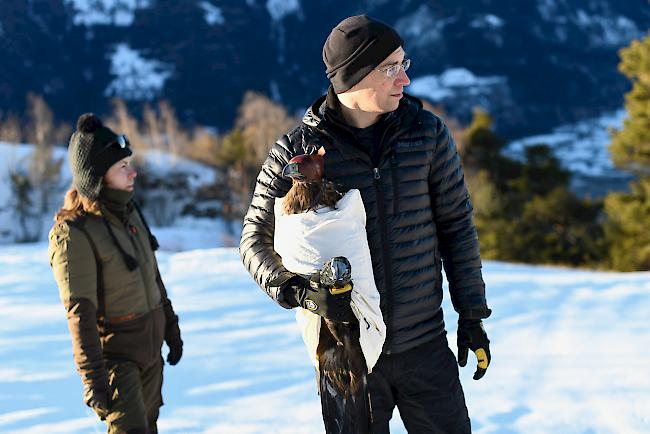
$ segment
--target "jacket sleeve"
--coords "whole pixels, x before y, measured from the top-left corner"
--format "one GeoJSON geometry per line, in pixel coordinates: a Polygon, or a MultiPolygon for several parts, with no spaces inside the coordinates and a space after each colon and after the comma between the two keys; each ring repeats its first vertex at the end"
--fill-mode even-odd
{"type": "Polygon", "coordinates": [[[244,218],[240,246],[240,256],[245,267],[260,287],[273,299],[286,309],[291,307],[283,298],[278,286],[269,286],[269,281],[281,282],[291,275],[282,264],[281,258],[274,249],[274,236],[275,228],[274,203],[276,198],[285,196],[292,183],[281,176],[283,168],[293,156],[293,151],[286,135],[273,145],[258,175],[251,203],[244,218]]]}
{"type": "Polygon", "coordinates": [[[59,294],[66,311],[68,326],[71,335],[74,360],[84,386],[84,397],[87,404],[94,393],[108,393],[108,381],[97,324],[97,272],[94,254],[86,237],[81,231],[65,224],[56,226],[50,233],[49,242],[49,256],[55,279],[59,288],[59,294]]]}
{"type": "Polygon", "coordinates": [[[182,345],[181,332],[179,326],[179,318],[175,313],[171,301],[168,297],[167,291],[162,279],[154,253],[154,262],[156,269],[156,280],[161,292],[162,301],[165,318],[165,341],[169,344],[177,343],[182,345]]]}
{"type": "Polygon", "coordinates": [[[93,395],[102,394],[107,394],[109,389],[108,377],[103,356],[101,343],[97,326],[96,307],[87,299],[71,299],[66,306],[67,312],[68,327],[72,338],[73,356],[84,387],[84,402],[88,405],[93,395]]]}
{"type": "Polygon", "coordinates": [[[453,306],[462,318],[473,319],[487,318],[490,314],[485,297],[485,286],[482,276],[478,237],[472,218],[473,209],[465,183],[460,158],[453,140],[446,125],[436,117],[436,143],[429,180],[432,203],[440,250],[453,306]]]}

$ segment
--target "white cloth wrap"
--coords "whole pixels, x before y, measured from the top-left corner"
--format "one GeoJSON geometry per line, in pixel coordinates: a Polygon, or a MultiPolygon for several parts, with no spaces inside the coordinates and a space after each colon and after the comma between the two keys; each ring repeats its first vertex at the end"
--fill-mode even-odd
{"type": "MultiPolygon", "coordinates": [[[[386,328],[380,308],[380,298],[374,279],[365,226],[366,220],[365,210],[359,190],[353,188],[339,200],[335,209],[326,207],[300,214],[285,215],[283,211],[283,197],[275,200],[275,223],[274,248],[282,258],[283,265],[291,272],[307,276],[321,269],[325,262],[333,257],[343,256],[350,260],[353,286],[351,307],[359,322],[360,332],[360,344],[369,372],[376,363],[385,340],[386,328]]],[[[320,317],[305,309],[297,308],[296,318],[313,365],[318,368],[316,353],[320,332],[320,317]]]]}

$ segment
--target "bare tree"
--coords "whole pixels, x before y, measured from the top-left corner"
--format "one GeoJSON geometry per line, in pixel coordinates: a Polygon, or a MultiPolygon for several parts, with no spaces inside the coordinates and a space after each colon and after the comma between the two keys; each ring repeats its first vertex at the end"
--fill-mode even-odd
{"type": "Polygon", "coordinates": [[[0,141],[11,143],[20,143],[23,139],[23,135],[20,122],[17,116],[11,114],[0,120],[0,141]]]}
{"type": "Polygon", "coordinates": [[[35,204],[38,214],[45,214],[51,209],[51,194],[59,188],[62,158],[54,158],[53,145],[61,129],[54,124],[52,111],[41,96],[29,93],[27,99],[28,104],[27,111],[28,122],[26,128],[26,136],[35,146],[28,163],[28,172],[29,184],[36,195],[35,204]]]}
{"type": "Polygon", "coordinates": [[[245,139],[246,154],[245,159],[249,162],[259,166],[266,157],[272,144],[283,134],[297,123],[297,119],[288,115],[284,107],[274,102],[264,95],[250,91],[245,94],[238,111],[239,114],[235,124],[236,128],[240,129],[245,139]]]}
{"type": "Polygon", "coordinates": [[[161,131],[161,126],[158,117],[156,113],[149,104],[145,104],[143,111],[143,121],[144,125],[142,130],[148,148],[161,151],[165,151],[164,137],[161,131]]]}
{"type": "Polygon", "coordinates": [[[53,113],[40,95],[29,93],[27,96],[27,111],[28,123],[26,129],[26,136],[28,141],[36,145],[52,144],[54,141],[54,133],[55,129],[53,117],[53,113]]]}
{"type": "Polygon", "coordinates": [[[173,107],[166,101],[164,100],[159,103],[160,120],[164,134],[165,141],[167,145],[167,150],[175,157],[181,155],[181,150],[185,149],[187,145],[190,141],[189,136],[180,126],[175,114],[173,107]]]}
{"type": "Polygon", "coordinates": [[[109,118],[105,122],[108,127],[121,134],[125,134],[129,139],[130,144],[135,150],[146,149],[146,144],[142,136],[138,121],[135,117],[131,116],[125,102],[118,98],[112,99],[113,111],[109,118]]]}
{"type": "Polygon", "coordinates": [[[203,127],[197,127],[192,131],[191,139],[186,147],[183,151],[183,154],[194,160],[200,161],[213,167],[218,166],[219,162],[218,153],[221,146],[222,138],[217,134],[203,127]]]}

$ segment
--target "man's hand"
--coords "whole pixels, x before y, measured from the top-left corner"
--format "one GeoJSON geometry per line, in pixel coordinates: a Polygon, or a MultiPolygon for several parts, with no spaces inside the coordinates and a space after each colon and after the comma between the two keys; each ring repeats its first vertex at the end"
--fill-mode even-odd
{"type": "Polygon", "coordinates": [[[299,306],[312,312],[328,320],[340,322],[350,322],[356,320],[350,305],[351,299],[351,291],[335,295],[331,294],[329,290],[320,284],[319,273],[315,273],[309,280],[299,275],[295,275],[281,286],[288,303],[294,306],[299,306]]]}
{"type": "Polygon", "coordinates": [[[459,319],[458,324],[457,340],[458,352],[458,362],[459,366],[463,367],[467,364],[468,350],[470,349],[474,352],[477,358],[478,362],[477,370],[474,374],[473,379],[478,380],[483,377],[491,361],[491,356],[489,346],[489,341],[481,320],[469,320],[459,319]]]}

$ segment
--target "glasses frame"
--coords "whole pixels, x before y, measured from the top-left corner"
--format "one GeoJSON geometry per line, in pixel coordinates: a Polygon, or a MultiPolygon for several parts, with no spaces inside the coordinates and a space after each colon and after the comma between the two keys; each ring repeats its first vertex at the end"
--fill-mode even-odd
{"type": "Polygon", "coordinates": [[[393,78],[398,75],[401,68],[403,68],[405,72],[410,68],[411,63],[411,59],[406,58],[401,62],[399,62],[379,68],[375,69],[385,74],[389,78],[393,78]]]}

